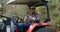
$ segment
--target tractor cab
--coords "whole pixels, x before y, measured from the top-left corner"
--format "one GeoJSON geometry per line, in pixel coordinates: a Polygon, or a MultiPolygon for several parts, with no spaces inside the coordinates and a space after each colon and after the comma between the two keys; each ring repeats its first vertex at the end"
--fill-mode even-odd
{"type": "Polygon", "coordinates": [[[27,5],[29,7],[35,6],[33,7],[45,6],[46,8],[46,13],[47,13],[46,17],[46,21],[45,22],[51,21],[50,20],[50,19],[49,15],[50,17],[49,13],[49,9],[48,5],[47,5],[50,0],[13,0],[11,1],[11,0],[6,3],[7,4],[14,4],[19,5],[17,4],[22,5],[27,5]]]}
{"type": "MultiPolygon", "coordinates": [[[[50,22],[50,18],[49,15],[50,17],[49,12],[48,1],[51,1],[49,0],[12,0],[14,1],[9,1],[5,4],[14,4],[18,5],[18,4],[22,5],[26,5],[30,8],[31,7],[36,7],[34,8],[41,6],[45,6],[46,8],[46,14],[47,12],[46,20],[44,23],[40,24],[36,23],[34,23],[31,25],[30,26],[27,30],[26,32],[55,32],[55,31],[51,29],[45,28],[45,26],[51,26],[51,24],[47,23],[46,22],[50,22]]],[[[16,32],[18,32],[18,29],[16,29],[16,32]]]]}

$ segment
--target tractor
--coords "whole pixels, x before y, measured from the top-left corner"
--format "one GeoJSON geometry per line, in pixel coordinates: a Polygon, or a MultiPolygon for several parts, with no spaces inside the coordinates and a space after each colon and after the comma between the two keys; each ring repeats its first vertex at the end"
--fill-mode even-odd
{"type": "MultiPolygon", "coordinates": [[[[34,23],[30,25],[30,27],[25,31],[28,32],[56,32],[58,31],[54,28],[50,29],[46,28],[47,25],[48,27],[52,25],[51,23],[46,23],[49,22],[50,22],[50,17],[49,12],[48,1],[46,0],[34,1],[36,2],[32,1],[29,1],[25,0],[28,2],[22,2],[24,3],[20,2],[18,4],[28,5],[26,6],[30,7],[35,6],[33,7],[45,6],[46,8],[47,13],[46,11],[47,14],[46,21],[45,19],[44,23],[39,23],[41,24],[37,23],[34,23]]],[[[18,29],[16,29],[16,32],[18,32],[18,29]]],[[[17,2],[12,2],[15,4],[17,2]]],[[[8,4],[13,4],[11,3],[10,3],[8,4]]]]}
{"type": "MultiPolygon", "coordinates": [[[[45,6],[47,10],[46,14],[47,12],[47,16],[46,21],[43,22],[45,23],[34,23],[30,25],[26,31],[27,32],[58,32],[56,30],[52,28],[53,29],[49,29],[45,27],[48,26],[48,27],[52,25],[51,23],[46,23],[49,22],[50,22],[50,17],[49,12],[49,8],[47,4],[48,4],[48,1],[46,0],[35,0],[37,1],[33,0],[31,0],[27,1],[29,0],[26,0],[22,1],[19,2],[18,0],[17,3],[16,2],[8,3],[6,4],[13,4],[11,3],[16,4],[20,4],[21,6],[21,4],[26,5],[29,7],[35,6],[33,7],[45,6]],[[25,2],[24,3],[24,1],[25,1],[25,2]]],[[[17,29],[16,29],[16,32],[20,31],[17,29]]]]}

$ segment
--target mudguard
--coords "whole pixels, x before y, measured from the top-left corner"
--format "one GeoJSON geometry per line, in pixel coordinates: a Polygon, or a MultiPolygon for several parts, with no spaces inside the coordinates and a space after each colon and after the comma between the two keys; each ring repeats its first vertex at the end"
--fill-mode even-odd
{"type": "Polygon", "coordinates": [[[30,26],[27,31],[28,32],[32,32],[35,27],[38,26],[40,25],[36,23],[35,23],[31,25],[30,26]]]}
{"type": "Polygon", "coordinates": [[[28,32],[32,32],[35,27],[39,26],[51,26],[51,24],[45,23],[43,23],[40,25],[38,23],[34,23],[31,25],[30,26],[27,31],[28,32]]]}

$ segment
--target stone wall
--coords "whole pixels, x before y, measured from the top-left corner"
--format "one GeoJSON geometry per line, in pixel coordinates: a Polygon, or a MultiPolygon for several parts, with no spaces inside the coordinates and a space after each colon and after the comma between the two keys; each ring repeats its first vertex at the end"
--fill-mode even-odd
{"type": "Polygon", "coordinates": [[[4,10],[3,15],[10,16],[14,15],[15,16],[20,16],[22,19],[26,14],[26,10],[27,12],[28,6],[26,5],[4,5],[4,10]]]}

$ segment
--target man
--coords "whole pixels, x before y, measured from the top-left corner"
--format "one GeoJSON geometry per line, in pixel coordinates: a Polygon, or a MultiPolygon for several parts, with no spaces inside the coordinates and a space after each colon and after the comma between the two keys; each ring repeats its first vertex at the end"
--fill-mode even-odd
{"type": "Polygon", "coordinates": [[[24,22],[30,24],[28,23],[33,23],[35,21],[39,23],[40,21],[40,15],[36,12],[36,8],[35,7],[31,7],[30,9],[29,7],[29,11],[31,11],[30,15],[26,15],[24,19],[24,22]]]}

